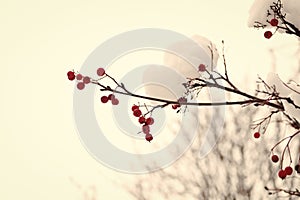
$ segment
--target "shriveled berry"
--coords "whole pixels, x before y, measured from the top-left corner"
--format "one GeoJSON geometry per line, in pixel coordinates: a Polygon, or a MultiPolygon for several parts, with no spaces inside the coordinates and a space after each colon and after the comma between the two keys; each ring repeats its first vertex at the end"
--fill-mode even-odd
{"type": "Polygon", "coordinates": [[[198,71],[202,72],[206,71],[206,66],[204,64],[200,64],[198,67],[198,71]]]}
{"type": "Polygon", "coordinates": [[[98,76],[102,76],[106,73],[105,72],[104,68],[98,68],[97,70],[97,74],[98,76]]]}
{"type": "Polygon", "coordinates": [[[109,99],[108,98],[107,96],[102,96],[101,99],[102,104],[103,103],[107,103],[109,99]]]}
{"type": "Polygon", "coordinates": [[[288,166],[287,166],[284,171],[285,171],[286,175],[291,175],[293,171],[292,167],[288,166]]]}
{"type": "Polygon", "coordinates": [[[146,119],[146,124],[148,125],[152,125],[154,123],[154,119],[151,117],[150,117],[146,119]]]}
{"type": "Polygon", "coordinates": [[[83,90],[85,88],[85,84],[83,82],[79,82],[78,84],[77,82],[77,87],[79,90],[83,90]]]}
{"type": "Polygon", "coordinates": [[[114,105],[118,105],[119,104],[119,100],[116,98],[114,98],[111,100],[113,106],[114,105]]]}
{"type": "Polygon", "coordinates": [[[140,124],[142,124],[146,122],[146,121],[145,117],[142,116],[138,118],[140,119],[138,120],[140,124]]]}
{"type": "Polygon", "coordinates": [[[278,172],[278,176],[282,179],[285,179],[286,175],[287,175],[284,169],[283,171],[282,169],[278,172]]]}
{"type": "Polygon", "coordinates": [[[267,39],[270,39],[272,36],[273,35],[271,31],[267,31],[264,33],[264,37],[267,39]]]}
{"type": "Polygon", "coordinates": [[[132,106],[132,111],[135,111],[133,110],[139,109],[139,106],[135,105],[132,106]]]}
{"type": "Polygon", "coordinates": [[[259,132],[255,132],[254,134],[254,138],[259,138],[260,137],[260,133],[259,132]]]}
{"type": "Polygon", "coordinates": [[[142,131],[146,134],[148,134],[150,132],[150,128],[149,125],[143,125],[142,127],[142,131]]]}
{"type": "Polygon", "coordinates": [[[139,109],[135,109],[133,112],[133,114],[135,117],[139,117],[143,114],[142,113],[139,109]]]}
{"type": "Polygon", "coordinates": [[[87,84],[90,83],[90,77],[87,76],[83,78],[83,83],[87,84]]]}
{"type": "Polygon", "coordinates": [[[272,18],[270,22],[271,26],[277,26],[278,24],[278,20],[275,18],[273,18],[273,20],[272,18]]]}
{"type": "Polygon", "coordinates": [[[273,155],[271,158],[272,162],[277,163],[279,161],[279,157],[277,155],[273,155]]]}
{"type": "Polygon", "coordinates": [[[83,76],[81,74],[77,74],[76,77],[77,80],[82,80],[83,76]]]}
{"type": "Polygon", "coordinates": [[[71,81],[75,79],[75,73],[73,71],[69,71],[67,74],[69,80],[71,80],[71,81]]]}
{"type": "Polygon", "coordinates": [[[300,173],[300,165],[298,164],[296,165],[295,166],[295,171],[298,173],[300,173]]]}
{"type": "Polygon", "coordinates": [[[178,101],[180,104],[185,103],[187,103],[187,99],[184,97],[180,97],[178,100],[178,101]]]}
{"type": "Polygon", "coordinates": [[[149,142],[153,140],[153,136],[150,134],[146,134],[145,139],[149,142]]]}

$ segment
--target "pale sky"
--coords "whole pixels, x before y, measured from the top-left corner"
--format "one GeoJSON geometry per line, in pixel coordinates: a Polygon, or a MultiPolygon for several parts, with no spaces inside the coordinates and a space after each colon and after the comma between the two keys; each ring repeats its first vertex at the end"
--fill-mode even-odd
{"type": "MultiPolygon", "coordinates": [[[[70,176],[85,189],[96,184],[98,199],[131,199],[119,185],[114,185],[112,179],[122,184],[135,180],[135,176],[116,172],[102,165],[92,158],[82,145],[76,131],[73,116],[73,83],[67,80],[66,72],[71,69],[79,69],[90,53],[100,44],[113,36],[126,31],[141,28],[158,28],[169,29],[190,36],[197,34],[207,37],[220,46],[221,40],[225,40],[228,65],[234,81],[241,82],[247,73],[247,80],[254,81],[258,73],[264,77],[270,71],[271,59],[267,50],[272,47],[282,47],[278,55],[280,64],[280,56],[291,55],[294,49],[285,50],[295,40],[286,38],[283,42],[276,35],[273,39],[277,44],[263,38],[263,32],[247,28],[248,11],[253,1],[189,0],[183,2],[167,0],[163,1],[154,0],[150,1],[133,0],[125,1],[97,1],[93,0],[85,1],[13,1],[0,1],[0,22],[1,26],[0,51],[1,55],[0,64],[2,76],[0,80],[1,98],[0,155],[1,159],[0,182],[0,199],[29,199],[33,200],[72,199],[76,200],[83,199],[82,192],[70,180],[70,176]]],[[[278,71],[288,78],[288,73],[278,67],[278,71]]]]}

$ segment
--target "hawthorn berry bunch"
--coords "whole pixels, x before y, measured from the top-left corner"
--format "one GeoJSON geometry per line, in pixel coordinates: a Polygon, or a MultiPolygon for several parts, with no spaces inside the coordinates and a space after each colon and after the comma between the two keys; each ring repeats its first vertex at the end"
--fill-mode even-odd
{"type": "MultiPolygon", "coordinates": [[[[101,78],[93,79],[88,76],[84,76],[80,73],[76,73],[74,70],[67,72],[67,76],[70,81],[77,80],[77,89],[82,90],[89,84],[95,84],[99,86],[101,92],[106,91],[112,92],[108,95],[101,96],[100,101],[104,104],[111,101],[112,105],[118,105],[119,101],[116,97],[114,93],[145,99],[160,102],[164,102],[164,104],[156,106],[150,106],[153,107],[149,110],[147,105],[133,105],[131,109],[133,116],[137,117],[140,125],[141,123],[141,129],[145,136],[145,140],[149,142],[153,141],[153,136],[150,132],[150,126],[154,124],[154,120],[152,116],[151,118],[152,113],[155,109],[162,108],[166,107],[167,105],[171,105],[173,110],[177,110],[177,114],[178,113],[183,104],[187,104],[187,97],[181,97],[177,100],[173,101],[160,99],[152,97],[135,94],[126,89],[125,85],[123,83],[119,83],[111,76],[106,73],[104,68],[97,68],[96,74],[101,78]],[[115,89],[111,86],[107,86],[100,82],[105,78],[112,80],[115,85],[115,89]],[[143,108],[145,111],[143,115],[143,111],[142,113],[143,108]]],[[[205,70],[205,66],[199,66],[199,70],[205,70]]]]}
{"type": "MultiPolygon", "coordinates": [[[[98,68],[96,74],[100,77],[102,77],[99,79],[92,79],[88,76],[83,76],[83,75],[79,73],[74,73],[76,72],[72,71],[67,72],[68,79],[71,81],[75,80],[76,78],[77,84],[77,88],[78,90],[82,90],[89,84],[93,84],[97,83],[98,80],[101,80],[101,78],[104,78],[106,75],[104,68],[98,68]]],[[[119,104],[119,100],[116,98],[114,94],[110,94],[107,96],[102,96],[100,99],[102,103],[106,103],[109,101],[111,101],[112,105],[117,105],[119,104]]]]}
{"type": "MultiPolygon", "coordinates": [[[[143,115],[141,109],[140,111],[141,106],[135,105],[133,105],[131,109],[134,116],[138,118],[138,123],[142,125],[142,131],[145,135],[145,139],[149,142],[153,140],[153,137],[151,133],[150,135],[150,125],[152,125],[154,124],[154,120],[151,116],[147,118],[146,117],[147,114],[149,114],[149,112],[143,115]]],[[[147,106],[144,107],[147,109],[147,106]]]]}

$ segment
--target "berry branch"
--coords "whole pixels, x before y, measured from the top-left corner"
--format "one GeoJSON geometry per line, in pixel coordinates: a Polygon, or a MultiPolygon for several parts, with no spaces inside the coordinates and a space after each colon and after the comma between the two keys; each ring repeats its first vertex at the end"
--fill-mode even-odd
{"type": "MultiPolygon", "coordinates": [[[[271,31],[267,31],[264,33],[264,37],[268,39],[269,39],[279,30],[283,30],[285,33],[297,36],[298,37],[300,37],[300,31],[293,23],[289,22],[286,18],[286,14],[284,13],[283,12],[283,4],[281,1],[281,0],[276,1],[278,2],[272,2],[274,3],[270,6],[270,10],[267,10],[267,18],[270,16],[274,17],[270,20],[266,19],[268,20],[265,21],[273,27],[276,27],[276,29],[273,34],[271,31]]],[[[254,27],[258,29],[262,28],[263,29],[267,27],[267,26],[268,25],[258,21],[255,21],[254,27]]]]}
{"type": "Polygon", "coordinates": [[[265,187],[265,191],[266,189],[269,193],[267,194],[272,195],[277,194],[281,192],[291,195],[295,196],[299,196],[300,198],[300,191],[297,189],[293,190],[281,189],[278,188],[270,189],[267,187],[265,187]]]}
{"type": "MultiPolygon", "coordinates": [[[[130,91],[126,88],[124,83],[120,83],[114,78],[105,72],[104,68],[98,68],[96,73],[100,77],[97,79],[93,79],[88,76],[84,76],[74,70],[67,73],[68,79],[72,81],[76,79],[78,81],[77,86],[78,90],[83,90],[89,84],[93,84],[100,87],[100,92],[111,92],[108,96],[101,96],[101,102],[104,103],[111,101],[112,105],[118,105],[119,101],[115,94],[124,95],[140,99],[156,102],[159,104],[154,106],[145,104],[134,104],[131,108],[133,116],[137,117],[139,123],[142,127],[139,133],[143,132],[145,135],[145,139],[149,142],[153,140],[153,136],[150,132],[150,127],[154,122],[152,115],[153,111],[157,109],[163,109],[170,106],[179,112],[184,105],[185,111],[188,106],[228,106],[233,105],[263,107],[272,108],[266,116],[252,123],[251,128],[256,131],[253,136],[257,139],[266,132],[272,118],[276,115],[282,114],[285,119],[286,123],[297,131],[292,134],[279,140],[271,149],[271,160],[275,163],[279,162],[279,168],[278,175],[281,179],[285,179],[288,175],[292,175],[294,169],[290,166],[293,164],[291,146],[294,138],[300,134],[300,121],[287,112],[285,103],[292,106],[296,111],[300,111],[300,105],[297,105],[291,97],[287,96],[281,96],[275,85],[270,85],[258,76],[257,87],[254,95],[250,94],[246,91],[241,91],[229,78],[224,50],[224,41],[222,41],[223,46],[222,50],[222,54],[224,69],[224,75],[214,70],[212,65],[208,71],[208,66],[203,63],[198,66],[199,78],[187,78],[186,82],[182,84],[187,91],[183,96],[178,99],[167,99],[137,94],[130,91]],[[245,99],[242,100],[223,101],[217,102],[192,102],[193,98],[199,96],[200,92],[204,88],[215,88],[230,94],[234,94],[245,99]],[[274,154],[274,150],[279,148],[282,143],[285,143],[281,154],[274,154]],[[113,82],[114,86],[104,84],[102,80],[107,79],[113,82]],[[284,161],[287,155],[289,160],[289,165],[284,168],[284,161]]],[[[294,25],[286,20],[286,14],[283,13],[283,6],[280,0],[272,4],[267,12],[267,17],[272,16],[271,20],[267,19],[266,22],[276,29],[274,33],[267,31],[263,34],[265,38],[270,39],[277,30],[284,30],[286,34],[291,34],[300,37],[300,30],[294,25]]],[[[267,189],[272,195],[280,192],[284,192],[291,195],[299,196],[299,191],[296,189],[295,191],[282,189],[267,189]]],[[[292,92],[300,95],[299,91],[289,86],[289,83],[285,83],[280,79],[281,83],[292,92]]],[[[300,152],[298,152],[298,162],[295,162],[295,171],[300,174],[300,152]]],[[[256,22],[253,27],[260,28],[267,28],[266,24],[260,22],[256,22]]],[[[211,52],[211,58],[215,57],[213,56],[212,44],[208,47],[211,52]]],[[[294,82],[298,87],[298,83],[294,82]]]]}

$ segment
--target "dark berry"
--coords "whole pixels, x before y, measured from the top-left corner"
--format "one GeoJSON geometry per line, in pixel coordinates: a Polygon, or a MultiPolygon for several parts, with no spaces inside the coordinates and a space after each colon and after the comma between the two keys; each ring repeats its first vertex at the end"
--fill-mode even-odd
{"type": "Polygon", "coordinates": [[[75,79],[75,73],[73,71],[69,71],[67,74],[69,80],[71,80],[71,81],[75,79]]]}
{"type": "Polygon", "coordinates": [[[146,124],[148,125],[152,125],[154,123],[154,119],[151,117],[150,117],[146,119],[146,124]]]}
{"type": "Polygon", "coordinates": [[[173,104],[172,106],[172,110],[173,108],[174,110],[178,108],[179,107],[181,106],[178,104],[173,104]]]}
{"type": "Polygon", "coordinates": [[[149,143],[152,139],[153,141],[153,136],[150,134],[146,134],[145,138],[149,143]]]}
{"type": "Polygon", "coordinates": [[[278,24],[278,20],[275,18],[273,18],[273,20],[272,18],[270,22],[271,26],[277,26],[278,24]]]}
{"type": "Polygon", "coordinates": [[[291,175],[293,171],[292,167],[288,166],[287,166],[284,171],[285,171],[286,175],[291,175]]]}
{"type": "Polygon", "coordinates": [[[135,105],[132,106],[132,111],[135,111],[133,110],[139,109],[139,106],[135,105]]]}
{"type": "Polygon", "coordinates": [[[270,39],[272,36],[273,35],[271,31],[267,31],[264,33],[264,37],[267,39],[270,39]]]}
{"type": "Polygon", "coordinates": [[[278,176],[282,179],[284,179],[285,178],[287,174],[286,174],[285,170],[282,170],[282,169],[278,172],[278,176]]]}
{"type": "Polygon", "coordinates": [[[277,155],[273,155],[271,158],[272,162],[277,163],[279,161],[279,157],[277,155]]]}
{"type": "Polygon", "coordinates": [[[146,122],[146,121],[145,117],[142,116],[138,118],[140,119],[138,120],[140,124],[142,124],[146,122]]]}
{"type": "Polygon", "coordinates": [[[260,137],[260,133],[259,132],[255,132],[254,134],[254,138],[259,138],[260,137]]]}
{"type": "Polygon", "coordinates": [[[139,117],[143,114],[142,113],[139,109],[135,109],[133,112],[133,114],[135,117],[139,117]]]}

